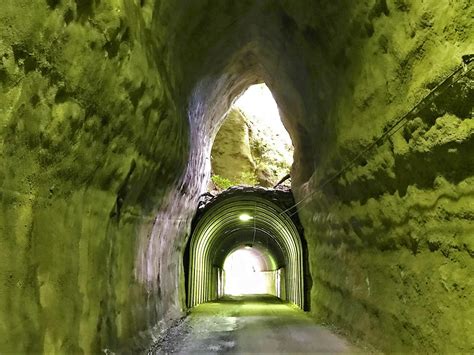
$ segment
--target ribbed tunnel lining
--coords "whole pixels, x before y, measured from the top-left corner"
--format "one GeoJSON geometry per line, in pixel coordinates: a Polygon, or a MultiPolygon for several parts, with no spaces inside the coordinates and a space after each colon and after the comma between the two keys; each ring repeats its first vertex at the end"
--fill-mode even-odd
{"type": "Polygon", "coordinates": [[[303,279],[303,253],[301,239],[297,228],[288,215],[280,213],[284,210],[275,203],[259,194],[254,192],[255,188],[250,188],[247,190],[243,189],[236,193],[230,193],[228,197],[224,196],[215,202],[202,214],[193,231],[190,243],[190,248],[188,294],[188,306],[192,307],[198,304],[217,298],[217,278],[214,273],[213,267],[221,268],[225,257],[237,247],[250,243],[269,245],[268,249],[273,255],[277,267],[285,266],[286,299],[302,308],[304,304],[303,279]],[[251,215],[253,219],[246,221],[239,220],[239,216],[244,213],[251,215]],[[238,233],[239,237],[226,244],[226,242],[238,233]]]}

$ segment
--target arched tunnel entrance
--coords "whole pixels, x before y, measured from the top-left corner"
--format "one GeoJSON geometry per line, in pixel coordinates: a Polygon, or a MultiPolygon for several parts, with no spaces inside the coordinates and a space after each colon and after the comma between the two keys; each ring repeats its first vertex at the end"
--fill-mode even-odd
{"type": "Polygon", "coordinates": [[[248,251],[252,251],[265,260],[264,272],[267,274],[260,281],[270,284],[268,290],[274,290],[274,294],[304,309],[307,296],[305,291],[310,289],[309,273],[304,262],[306,244],[303,235],[303,230],[296,215],[291,216],[286,210],[294,202],[290,190],[280,189],[267,189],[256,187],[235,187],[227,190],[206,203],[199,209],[194,221],[192,233],[185,256],[185,268],[187,272],[187,306],[192,307],[198,304],[216,299],[224,295],[224,285],[226,278],[224,267],[225,258],[236,250],[243,248],[248,251]]]}

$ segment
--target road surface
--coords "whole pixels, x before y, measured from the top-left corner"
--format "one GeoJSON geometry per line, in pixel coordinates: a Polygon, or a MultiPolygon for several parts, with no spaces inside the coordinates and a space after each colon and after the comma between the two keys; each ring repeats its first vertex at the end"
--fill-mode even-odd
{"type": "Polygon", "coordinates": [[[274,296],[264,295],[252,296],[228,296],[217,302],[202,304],[194,308],[189,316],[182,323],[170,330],[163,340],[155,345],[150,352],[156,354],[243,354],[247,353],[262,354],[321,353],[327,354],[338,353],[355,353],[356,349],[339,336],[316,324],[307,314],[293,306],[283,302],[274,296]]]}

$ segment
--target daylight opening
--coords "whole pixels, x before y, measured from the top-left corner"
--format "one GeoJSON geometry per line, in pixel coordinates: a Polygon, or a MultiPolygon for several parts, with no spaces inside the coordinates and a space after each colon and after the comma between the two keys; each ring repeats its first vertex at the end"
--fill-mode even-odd
{"type": "Polygon", "coordinates": [[[223,190],[231,186],[242,185],[272,187],[289,173],[293,160],[293,147],[291,139],[280,118],[278,107],[268,87],[264,83],[251,86],[237,99],[228,112],[223,124],[218,132],[214,142],[211,154],[212,175],[210,185],[210,190],[223,190]]]}
{"type": "Polygon", "coordinates": [[[269,257],[264,255],[262,251],[247,245],[229,254],[225,260],[224,265],[224,294],[229,295],[262,294],[270,294],[280,296],[278,291],[280,282],[280,274],[282,273],[277,270],[272,270],[271,260],[269,257]]]}

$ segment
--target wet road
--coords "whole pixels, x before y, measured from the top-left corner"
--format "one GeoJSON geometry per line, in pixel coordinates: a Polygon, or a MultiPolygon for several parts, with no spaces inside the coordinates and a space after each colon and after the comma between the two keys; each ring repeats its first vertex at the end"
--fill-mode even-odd
{"type": "Polygon", "coordinates": [[[202,304],[194,308],[188,318],[181,324],[170,332],[162,343],[155,347],[153,353],[158,354],[194,354],[198,353],[213,354],[238,353],[277,354],[306,353],[352,353],[357,351],[342,338],[315,323],[308,315],[295,307],[283,302],[276,297],[260,295],[256,296],[226,297],[218,302],[202,304]]]}

